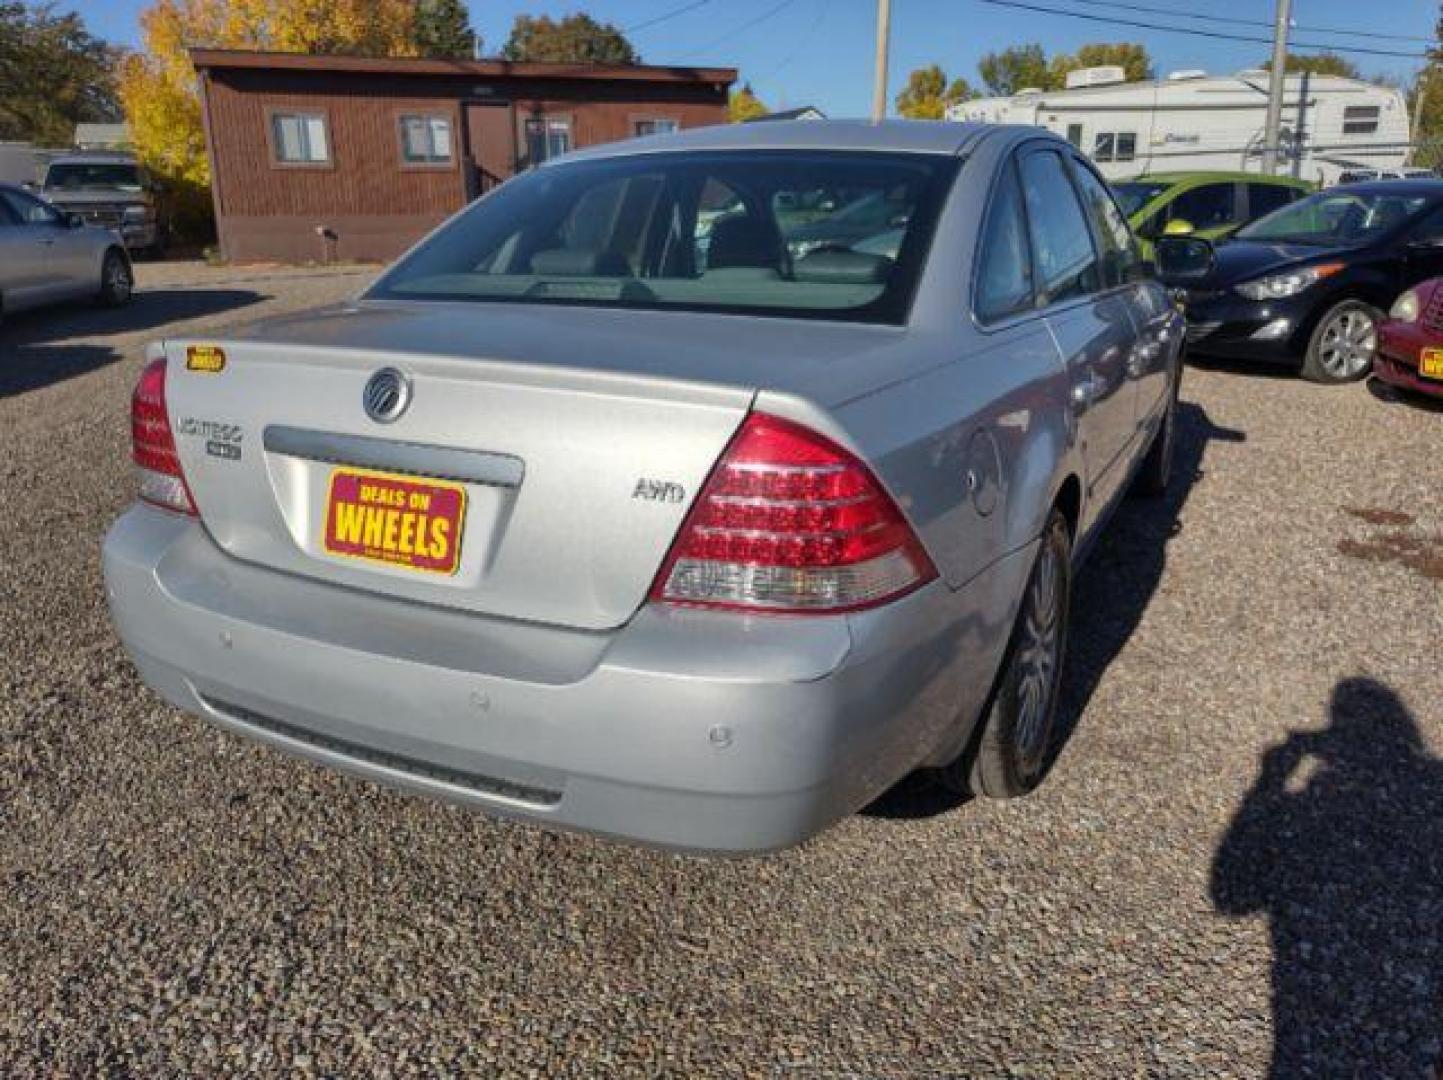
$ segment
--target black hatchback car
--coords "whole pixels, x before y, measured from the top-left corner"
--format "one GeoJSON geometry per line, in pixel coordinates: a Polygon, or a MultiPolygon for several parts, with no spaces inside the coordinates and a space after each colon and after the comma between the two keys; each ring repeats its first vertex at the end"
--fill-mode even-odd
{"type": "Polygon", "coordinates": [[[1304,377],[1321,382],[1343,382],[1362,378],[1370,369],[1377,344],[1377,326],[1396,297],[1408,286],[1443,273],[1443,180],[1391,181],[1337,187],[1309,196],[1256,221],[1216,247],[1193,237],[1163,239],[1156,246],[1160,276],[1178,289],[1187,316],[1189,351],[1198,355],[1299,366],[1304,377]]]}

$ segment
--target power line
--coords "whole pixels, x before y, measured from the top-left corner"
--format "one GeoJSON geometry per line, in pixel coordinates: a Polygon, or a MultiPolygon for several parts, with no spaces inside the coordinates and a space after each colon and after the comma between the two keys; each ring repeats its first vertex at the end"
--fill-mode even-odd
{"type": "Polygon", "coordinates": [[[623,28],[623,34],[631,34],[651,27],[693,10],[711,2],[711,0],[692,0],[690,2],[639,23],[623,28]]]}
{"type": "Polygon", "coordinates": [[[776,15],[798,0],[781,0],[759,15],[738,26],[710,42],[683,55],[680,59],[686,59],[709,51],[715,47],[728,41],[747,30],[776,15]]]}
{"type": "Polygon", "coordinates": [[[760,80],[773,77],[788,66],[809,47],[816,32],[829,12],[832,4],[832,0],[822,0],[818,8],[816,16],[810,26],[798,40],[797,46],[779,62],[753,78],[760,80]]]}
{"type": "MultiPolygon", "coordinates": [[[[1273,24],[1269,21],[1238,18],[1208,13],[1187,12],[1174,8],[1153,6],[1109,0],[1072,0],[1073,3],[1087,6],[1123,9],[1131,11],[1226,24],[1262,27],[1270,30],[1273,24]]],[[[1431,43],[1436,39],[1426,36],[1397,34],[1369,31],[1356,28],[1309,26],[1294,24],[1291,28],[1299,32],[1345,35],[1367,38],[1431,43]]]]}
{"type": "MultiPolygon", "coordinates": [[[[1184,28],[1143,21],[1089,14],[1015,0],[979,0],[983,3],[1101,23],[1182,35],[1272,45],[1272,39],[1256,36],[1247,36],[1216,31],[1184,28]]],[[[1312,42],[1292,42],[1293,48],[1426,60],[1431,59],[1430,54],[1352,46],[1341,46],[1312,42]]]]}

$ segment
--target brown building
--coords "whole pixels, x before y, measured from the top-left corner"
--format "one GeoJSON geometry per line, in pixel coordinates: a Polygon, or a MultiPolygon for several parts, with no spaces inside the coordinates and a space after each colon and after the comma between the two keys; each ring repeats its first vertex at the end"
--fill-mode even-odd
{"type": "Polygon", "coordinates": [[[517,172],[570,149],[640,135],[723,122],[734,69],[370,58],[204,50],[190,52],[199,77],[222,257],[235,261],[388,260],[470,199],[517,172]]]}

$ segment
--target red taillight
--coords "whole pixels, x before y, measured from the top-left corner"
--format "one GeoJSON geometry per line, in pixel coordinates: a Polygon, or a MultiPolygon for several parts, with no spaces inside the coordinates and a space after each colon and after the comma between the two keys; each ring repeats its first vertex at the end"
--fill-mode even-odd
{"type": "Polygon", "coordinates": [[[833,441],[796,423],[764,414],[751,413],[735,436],[694,504],[653,586],[652,599],[760,611],[826,613],[870,607],[895,598],[936,576],[936,569],[898,508],[863,462],[833,441]]]}
{"type": "Polygon", "coordinates": [[[167,411],[165,399],[166,360],[156,359],[147,364],[143,370],[133,393],[131,414],[132,436],[132,456],[138,471],[141,498],[167,509],[193,515],[196,511],[183,475],[167,411]]]}

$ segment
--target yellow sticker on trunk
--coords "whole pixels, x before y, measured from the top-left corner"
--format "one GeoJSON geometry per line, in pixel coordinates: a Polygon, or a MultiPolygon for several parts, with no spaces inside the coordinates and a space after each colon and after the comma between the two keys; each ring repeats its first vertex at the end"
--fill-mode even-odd
{"type": "Polygon", "coordinates": [[[226,355],[220,347],[205,345],[193,345],[186,348],[186,370],[207,373],[218,373],[224,370],[226,363],[226,355]]]}

